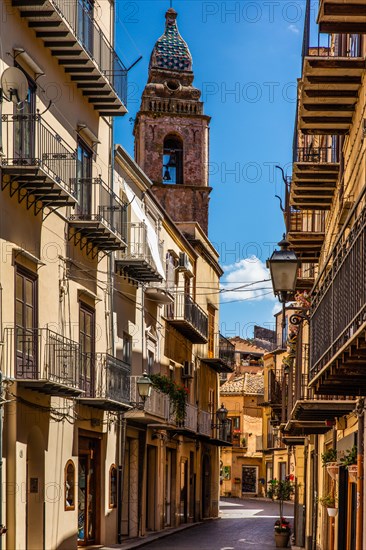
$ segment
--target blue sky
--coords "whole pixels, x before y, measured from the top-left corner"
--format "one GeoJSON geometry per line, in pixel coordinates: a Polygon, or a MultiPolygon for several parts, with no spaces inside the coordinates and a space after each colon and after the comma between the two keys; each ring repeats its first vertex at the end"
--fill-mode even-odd
{"type": "MultiPolygon", "coordinates": [[[[270,282],[245,287],[245,284],[269,278],[264,264],[284,231],[283,218],[275,195],[283,192],[280,174],[273,168],[278,163],[291,173],[292,144],[296,102],[296,79],[300,76],[302,38],[305,7],[305,0],[264,0],[228,1],[174,0],[173,5],[178,13],[178,26],[192,53],[195,73],[194,85],[202,90],[202,98],[205,102],[205,113],[212,116],[210,140],[210,183],[213,188],[211,196],[209,236],[219,252],[226,272],[222,280],[224,288],[221,311],[221,330],[224,335],[251,337],[255,323],[273,329],[273,313],[278,304],[268,289],[270,282]]],[[[141,95],[146,82],[150,54],[155,42],[164,30],[165,12],[169,5],[169,0],[144,0],[132,1],[118,0],[117,5],[117,51],[128,67],[140,56],[144,57],[129,73],[128,115],[116,122],[116,138],[133,156],[133,119],[139,107],[141,95]]],[[[314,4],[312,20],[316,17],[314,4]]]]}

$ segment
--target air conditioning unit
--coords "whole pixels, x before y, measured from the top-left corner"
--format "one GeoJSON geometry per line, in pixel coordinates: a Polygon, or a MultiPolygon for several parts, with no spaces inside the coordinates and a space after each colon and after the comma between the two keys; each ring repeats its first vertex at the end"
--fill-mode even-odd
{"type": "Polygon", "coordinates": [[[180,253],[179,256],[179,268],[183,270],[187,270],[190,264],[188,256],[186,253],[180,253]]]}
{"type": "Polygon", "coordinates": [[[182,377],[185,379],[189,379],[193,378],[194,367],[194,363],[189,361],[184,361],[183,368],[182,377]]]}
{"type": "Polygon", "coordinates": [[[186,253],[180,253],[179,256],[179,262],[178,266],[179,270],[185,271],[192,272],[192,266],[186,253]]]}

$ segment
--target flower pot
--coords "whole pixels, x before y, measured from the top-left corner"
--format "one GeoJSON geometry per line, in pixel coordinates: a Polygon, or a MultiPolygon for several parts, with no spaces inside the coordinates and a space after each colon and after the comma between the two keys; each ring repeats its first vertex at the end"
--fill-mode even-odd
{"type": "Polygon", "coordinates": [[[336,479],[339,471],[339,464],[336,462],[329,462],[328,464],[327,462],[326,468],[328,473],[331,477],[332,479],[336,479]]]}
{"type": "Polygon", "coordinates": [[[356,483],[357,481],[357,465],[352,465],[348,466],[348,475],[349,479],[351,482],[356,483]]]}
{"type": "Polygon", "coordinates": [[[328,516],[333,517],[335,517],[338,513],[338,509],[336,508],[332,508],[328,507],[327,510],[328,516]]]}
{"type": "Polygon", "coordinates": [[[275,532],[275,543],[277,548],[284,548],[288,547],[288,545],[290,537],[290,532],[285,532],[279,533],[275,532]]]}

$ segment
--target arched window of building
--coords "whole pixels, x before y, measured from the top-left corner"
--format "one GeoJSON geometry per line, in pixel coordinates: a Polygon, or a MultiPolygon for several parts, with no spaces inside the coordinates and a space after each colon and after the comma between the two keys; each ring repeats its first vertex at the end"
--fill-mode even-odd
{"type": "Polygon", "coordinates": [[[117,469],[115,464],[112,464],[110,468],[109,475],[109,508],[116,508],[117,506],[117,469]]]}
{"type": "Polygon", "coordinates": [[[69,460],[66,464],[65,469],[65,486],[64,490],[65,500],[64,506],[66,511],[75,509],[75,466],[73,461],[69,460]]]}
{"type": "Polygon", "coordinates": [[[168,135],[164,141],[163,164],[163,182],[170,184],[183,184],[183,142],[178,136],[172,135],[168,135]]]}

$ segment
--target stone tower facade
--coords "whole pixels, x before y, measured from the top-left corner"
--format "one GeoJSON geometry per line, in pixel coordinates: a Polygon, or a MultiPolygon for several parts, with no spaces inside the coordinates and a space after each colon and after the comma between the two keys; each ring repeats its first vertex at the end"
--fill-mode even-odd
{"type": "Polygon", "coordinates": [[[208,229],[208,210],[210,189],[208,181],[209,149],[209,127],[210,117],[203,114],[203,104],[200,100],[201,92],[193,86],[192,56],[187,45],[179,33],[176,21],[178,13],[172,8],[167,11],[165,32],[156,43],[150,59],[148,82],[143,93],[141,107],[136,119],[134,128],[136,161],[153,182],[153,190],[159,201],[175,222],[198,222],[207,235],[208,229]]]}

